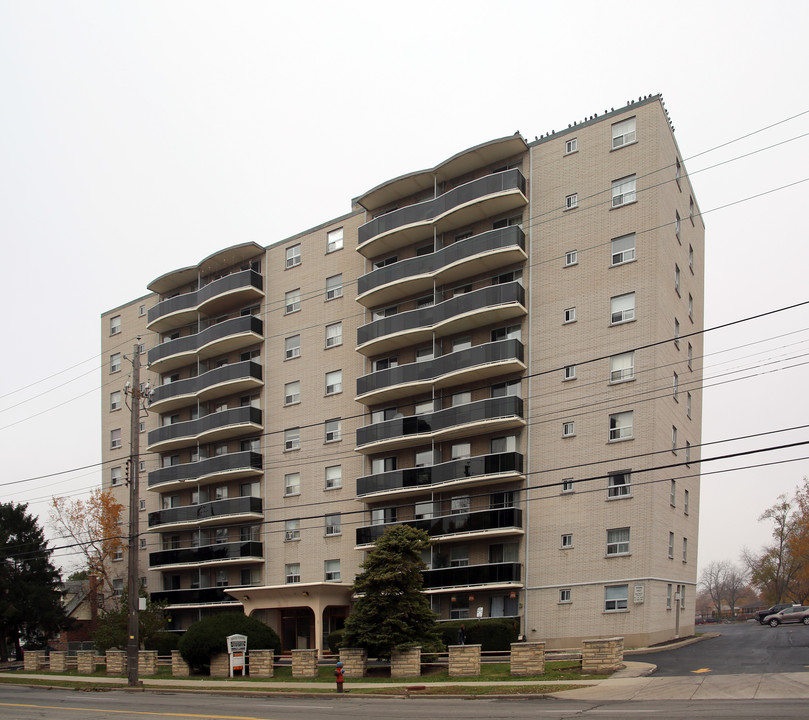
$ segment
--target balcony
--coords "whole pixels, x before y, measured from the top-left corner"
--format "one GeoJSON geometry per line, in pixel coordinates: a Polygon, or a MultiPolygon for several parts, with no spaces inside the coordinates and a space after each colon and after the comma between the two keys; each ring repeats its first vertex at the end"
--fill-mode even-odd
{"type": "Polygon", "coordinates": [[[252,304],[264,297],[262,275],[249,269],[227,275],[208,284],[198,290],[166,299],[149,309],[147,328],[155,332],[162,332],[196,322],[200,314],[213,316],[227,309],[252,304]]]}
{"type": "Polygon", "coordinates": [[[149,563],[150,569],[167,569],[176,567],[180,568],[191,565],[210,564],[208,565],[253,562],[263,562],[263,551],[261,542],[253,541],[225,543],[195,547],[172,549],[149,553],[149,563]]]}
{"type": "Polygon", "coordinates": [[[225,594],[225,587],[207,587],[209,588],[182,589],[152,592],[150,595],[152,603],[167,600],[169,609],[177,606],[193,606],[200,605],[225,604],[242,605],[238,601],[225,594]]]}
{"type": "Polygon", "coordinates": [[[427,361],[415,362],[375,372],[358,378],[356,400],[367,405],[377,404],[417,395],[435,388],[440,389],[457,385],[485,380],[495,377],[524,370],[524,348],[521,342],[515,339],[508,339],[484,344],[464,349],[427,361]]]}
{"type": "Polygon", "coordinates": [[[462,535],[471,535],[485,533],[487,537],[511,534],[522,531],[522,511],[516,508],[501,508],[467,513],[462,513],[434,518],[413,520],[397,523],[380,524],[356,528],[356,546],[362,546],[375,543],[384,533],[387,528],[399,525],[406,525],[426,531],[433,538],[462,535]]]}
{"type": "Polygon", "coordinates": [[[525,178],[519,170],[511,169],[482,177],[454,188],[438,197],[386,213],[359,227],[358,232],[358,251],[368,259],[432,237],[434,229],[437,233],[447,232],[527,205],[525,178]]]}
{"type": "Polygon", "coordinates": [[[426,570],[422,573],[424,581],[424,590],[433,590],[443,588],[489,586],[510,586],[521,585],[521,563],[494,563],[477,565],[426,570]]]}
{"type": "Polygon", "coordinates": [[[263,474],[263,459],[260,453],[248,451],[220,455],[195,462],[169,466],[161,468],[148,474],[148,487],[162,492],[185,487],[187,482],[203,485],[215,482],[221,482],[259,475],[263,474]]]}
{"type": "Polygon", "coordinates": [[[165,425],[148,433],[148,451],[153,452],[163,452],[200,443],[216,442],[262,430],[262,413],[260,409],[251,407],[239,407],[209,414],[199,419],[165,425]]]}
{"type": "Polygon", "coordinates": [[[148,351],[148,360],[152,371],[162,373],[191,363],[197,359],[205,359],[247,347],[263,340],[263,322],[255,316],[242,316],[220,322],[210,326],[198,333],[163,342],[148,351]]]}
{"type": "Polygon", "coordinates": [[[357,350],[367,356],[377,355],[412,345],[430,342],[434,336],[445,336],[520,317],[526,314],[524,288],[517,281],[485,287],[468,293],[461,294],[434,305],[384,317],[359,327],[357,331],[357,350]]]}
{"type": "Polygon", "coordinates": [[[358,478],[356,493],[358,497],[373,496],[375,500],[379,495],[400,497],[422,494],[425,488],[433,490],[440,489],[448,485],[455,487],[468,487],[478,485],[510,482],[523,477],[523,455],[516,452],[509,452],[479,456],[423,467],[415,467],[385,472],[358,478]]]}
{"type": "Polygon", "coordinates": [[[429,413],[392,419],[359,428],[356,432],[357,451],[369,454],[424,444],[431,441],[443,441],[458,437],[464,437],[511,429],[525,425],[522,399],[513,395],[486,399],[429,413]]]}
{"type": "Polygon", "coordinates": [[[263,385],[261,364],[253,361],[244,361],[212,369],[198,376],[158,386],[152,392],[150,409],[163,413],[200,401],[204,402],[228,395],[251,391],[263,385]]]}
{"type": "Polygon", "coordinates": [[[479,273],[493,271],[527,259],[524,233],[517,225],[482,233],[450,245],[431,254],[409,258],[375,270],[360,277],[358,281],[358,302],[367,307],[391,304],[405,297],[432,292],[434,284],[450,284],[479,273]]]}
{"type": "Polygon", "coordinates": [[[149,528],[163,531],[178,529],[188,525],[195,527],[201,527],[225,523],[235,519],[242,521],[261,520],[263,516],[261,499],[256,497],[239,497],[208,502],[189,506],[170,508],[150,513],[148,517],[149,528]]]}

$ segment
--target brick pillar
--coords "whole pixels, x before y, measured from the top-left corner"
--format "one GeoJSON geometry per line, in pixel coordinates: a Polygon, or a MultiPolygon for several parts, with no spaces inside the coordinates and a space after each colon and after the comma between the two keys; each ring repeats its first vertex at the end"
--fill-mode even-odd
{"type": "Polygon", "coordinates": [[[510,657],[511,668],[510,672],[512,676],[528,676],[545,674],[545,642],[526,642],[524,643],[512,643],[510,647],[511,649],[511,659],[510,657]]]}
{"type": "Polygon", "coordinates": [[[45,651],[34,651],[24,650],[24,671],[37,671],[44,666],[45,660],[45,651]]]}
{"type": "Polygon", "coordinates": [[[292,674],[293,678],[315,678],[318,676],[317,665],[317,655],[318,651],[315,649],[297,649],[291,651],[292,659],[292,674]]]}
{"type": "Polygon", "coordinates": [[[91,674],[95,672],[95,650],[84,650],[77,652],[77,670],[79,674],[91,674]]]}
{"type": "Polygon", "coordinates": [[[274,677],[274,651],[270,649],[268,650],[250,650],[248,654],[249,668],[249,673],[251,677],[274,677]]]}
{"type": "Polygon", "coordinates": [[[401,651],[393,650],[391,660],[391,677],[413,677],[421,675],[421,647],[416,647],[401,651]]]}
{"type": "Polygon", "coordinates": [[[607,639],[587,640],[582,641],[582,674],[598,674],[615,671],[623,666],[623,637],[616,637],[607,639]]]}
{"type": "Polygon", "coordinates": [[[64,651],[51,651],[49,658],[49,670],[52,672],[65,672],[67,669],[67,653],[64,651]]]}
{"type": "Polygon", "coordinates": [[[344,664],[344,672],[349,676],[353,678],[367,677],[367,650],[363,648],[340,648],[339,653],[339,660],[344,664]]]}
{"type": "Polygon", "coordinates": [[[477,644],[469,645],[453,645],[448,647],[449,653],[449,677],[474,676],[480,676],[481,650],[481,645],[477,644]]]}
{"type": "Polygon", "coordinates": [[[127,655],[126,651],[120,650],[107,650],[106,655],[106,674],[108,675],[119,676],[127,673],[127,655]]]}
{"type": "Polygon", "coordinates": [[[226,653],[220,653],[211,658],[210,667],[210,677],[226,678],[230,676],[229,661],[229,655],[226,653]]]}
{"type": "Polygon", "coordinates": [[[172,650],[171,661],[172,677],[186,677],[190,676],[190,668],[187,662],[182,657],[179,650],[172,650]]]}
{"type": "Polygon", "coordinates": [[[153,676],[157,674],[157,650],[140,650],[138,654],[138,671],[139,675],[148,676],[153,676]]]}

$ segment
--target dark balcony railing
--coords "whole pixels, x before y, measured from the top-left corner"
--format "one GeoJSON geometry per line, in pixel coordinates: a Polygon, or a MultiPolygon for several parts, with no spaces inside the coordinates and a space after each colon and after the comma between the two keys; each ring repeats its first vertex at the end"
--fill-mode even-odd
{"type": "Polygon", "coordinates": [[[209,588],[187,589],[182,589],[153,592],[150,595],[152,602],[167,601],[169,606],[174,605],[199,604],[204,604],[230,602],[235,603],[239,602],[232,597],[225,594],[225,588],[221,587],[207,587],[209,588]]]}
{"type": "Polygon", "coordinates": [[[246,541],[208,545],[196,547],[172,549],[149,553],[149,563],[151,568],[168,565],[191,564],[232,560],[244,558],[263,558],[262,542],[246,541]]]}
{"type": "Polygon", "coordinates": [[[198,419],[166,425],[158,428],[148,433],[148,442],[149,446],[172,440],[176,440],[187,437],[192,438],[217,429],[235,425],[244,425],[251,424],[260,426],[262,422],[262,413],[260,409],[251,407],[239,407],[212,413],[198,419]]]}
{"type": "Polygon", "coordinates": [[[201,289],[166,299],[149,309],[148,314],[148,323],[152,323],[164,316],[177,312],[194,308],[219,295],[243,288],[251,287],[260,291],[263,290],[263,279],[260,274],[249,269],[237,272],[218,279],[206,285],[201,289]]]}
{"type": "Polygon", "coordinates": [[[361,346],[369,342],[388,335],[422,328],[427,329],[438,325],[454,317],[483,310],[490,307],[515,303],[525,306],[525,290],[517,281],[485,287],[478,290],[456,296],[435,305],[400,313],[379,319],[357,328],[357,345],[361,346]]]}
{"type": "Polygon", "coordinates": [[[357,379],[357,395],[361,397],[366,394],[394,386],[420,382],[432,382],[444,375],[468,368],[511,360],[524,361],[524,345],[516,339],[510,339],[483,344],[451,353],[429,361],[415,362],[375,372],[361,377],[357,379]]]}
{"type": "Polygon", "coordinates": [[[525,195],[526,182],[521,172],[515,169],[491,174],[464,184],[451,190],[436,198],[384,214],[359,227],[358,232],[358,243],[361,245],[376,236],[404,226],[426,222],[442,215],[456,207],[498,193],[510,190],[519,190],[525,195]]]}
{"type": "Polygon", "coordinates": [[[251,333],[263,337],[263,321],[256,316],[240,316],[212,325],[198,333],[164,342],[150,349],[148,353],[148,363],[155,363],[175,355],[195,353],[208,344],[235,335],[251,333]]]}
{"type": "Polygon", "coordinates": [[[263,466],[263,459],[260,453],[248,451],[220,455],[195,462],[169,466],[161,468],[148,474],[148,487],[169,483],[192,481],[202,477],[241,470],[248,470],[261,471],[263,466]]]}
{"type": "Polygon", "coordinates": [[[483,253],[513,247],[525,248],[525,237],[523,231],[516,225],[485,232],[455,243],[431,254],[409,258],[375,270],[358,278],[358,294],[361,295],[376,288],[404,280],[410,277],[435,274],[443,268],[483,253]]]}
{"type": "Polygon", "coordinates": [[[430,589],[461,586],[471,586],[521,582],[521,565],[517,563],[495,563],[489,564],[435,569],[423,571],[424,589],[430,589]]]}
{"type": "Polygon", "coordinates": [[[176,397],[195,395],[206,388],[236,380],[251,378],[262,381],[262,365],[253,361],[244,361],[210,370],[198,376],[158,386],[154,390],[150,399],[153,404],[176,397]]]}
{"type": "Polygon", "coordinates": [[[512,507],[456,514],[427,519],[410,520],[403,522],[372,525],[356,528],[356,545],[374,544],[384,533],[387,528],[399,525],[406,525],[424,530],[432,537],[509,528],[522,528],[522,510],[512,507]]]}
{"type": "Polygon", "coordinates": [[[359,428],[356,432],[356,443],[358,447],[377,442],[419,435],[427,435],[456,426],[482,421],[508,417],[523,417],[523,400],[513,395],[482,400],[422,415],[398,418],[359,428]]]}
{"type": "Polygon", "coordinates": [[[185,522],[199,522],[219,517],[224,517],[242,514],[262,514],[262,502],[260,498],[254,497],[240,497],[208,502],[200,504],[166,509],[150,513],[148,517],[148,527],[185,522]]]}
{"type": "Polygon", "coordinates": [[[475,477],[495,475],[504,473],[523,474],[523,455],[516,452],[509,452],[472,457],[431,466],[408,468],[357,478],[357,497],[373,493],[422,487],[459,480],[467,480],[475,477]]]}

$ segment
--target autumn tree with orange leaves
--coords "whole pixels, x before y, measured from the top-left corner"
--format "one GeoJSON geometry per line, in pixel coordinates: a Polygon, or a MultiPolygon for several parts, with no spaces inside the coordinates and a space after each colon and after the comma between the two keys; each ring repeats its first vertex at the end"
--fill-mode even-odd
{"type": "Polygon", "coordinates": [[[64,497],[53,497],[50,515],[50,522],[53,528],[63,536],[74,541],[76,550],[84,555],[87,570],[90,576],[96,577],[109,596],[114,594],[112,580],[108,572],[108,564],[123,545],[121,534],[120,521],[125,506],[115,500],[111,492],[104,492],[99,488],[92,492],[87,499],[70,500],[64,497]]]}

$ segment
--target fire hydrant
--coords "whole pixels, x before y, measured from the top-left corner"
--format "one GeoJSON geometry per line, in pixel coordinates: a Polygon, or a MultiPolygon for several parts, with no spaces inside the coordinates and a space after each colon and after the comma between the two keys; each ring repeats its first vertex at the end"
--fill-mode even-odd
{"type": "Polygon", "coordinates": [[[343,662],[337,662],[334,672],[336,679],[336,691],[339,693],[343,693],[344,673],[343,666],[343,662]]]}

